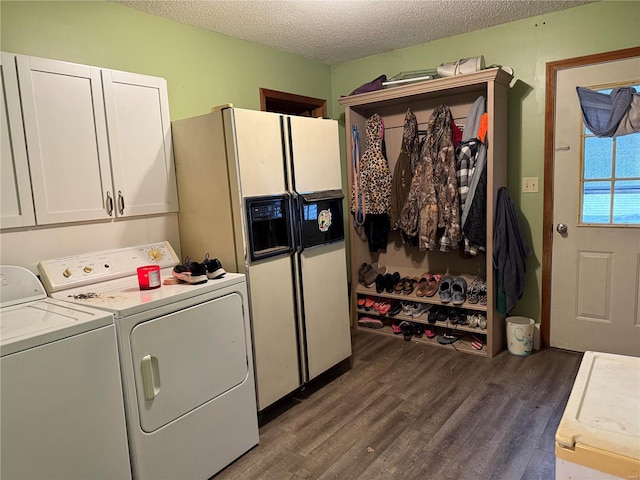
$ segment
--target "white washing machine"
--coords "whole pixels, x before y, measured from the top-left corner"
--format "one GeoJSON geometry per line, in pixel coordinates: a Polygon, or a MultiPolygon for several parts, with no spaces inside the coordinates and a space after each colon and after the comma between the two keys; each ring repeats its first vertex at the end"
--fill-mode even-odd
{"type": "Polygon", "coordinates": [[[169,243],[163,242],[44,261],[38,265],[45,288],[53,298],[104,310],[114,314],[120,353],[133,477],[141,479],[205,479],[212,476],[258,443],[257,413],[245,276],[228,272],[224,277],[198,285],[164,283],[179,260],[169,243]],[[141,291],[135,269],[144,265],[158,265],[161,269],[161,287],[141,291]]]}
{"type": "Polygon", "coordinates": [[[0,474],[1,479],[122,479],[131,478],[122,389],[113,317],[111,313],[75,305],[47,298],[44,288],[32,272],[17,266],[0,266],[0,474]]]}

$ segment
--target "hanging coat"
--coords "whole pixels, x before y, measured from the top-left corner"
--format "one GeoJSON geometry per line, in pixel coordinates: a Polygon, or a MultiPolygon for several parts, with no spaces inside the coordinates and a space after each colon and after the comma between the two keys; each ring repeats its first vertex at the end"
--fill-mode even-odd
{"type": "Polygon", "coordinates": [[[499,313],[505,315],[510,312],[521,297],[525,287],[526,258],[531,251],[522,234],[519,224],[516,209],[505,187],[501,187],[498,192],[493,242],[493,266],[496,273],[497,292],[496,307],[499,313]]]}
{"type": "Polygon", "coordinates": [[[367,147],[361,158],[360,170],[361,182],[360,186],[365,205],[365,211],[369,214],[390,214],[392,176],[386,159],[383,154],[382,143],[383,142],[384,130],[382,118],[377,114],[373,114],[367,121],[366,129],[367,137],[367,147]]]}
{"type": "Polygon", "coordinates": [[[399,226],[409,238],[418,235],[418,245],[421,251],[438,249],[437,229],[443,227],[447,241],[454,245],[460,240],[458,193],[455,172],[455,161],[450,124],[452,120],[451,112],[446,105],[441,105],[434,110],[427,124],[425,141],[421,152],[420,159],[412,180],[409,194],[401,215],[399,226]]]}
{"type": "Polygon", "coordinates": [[[404,124],[402,145],[394,171],[391,189],[391,229],[394,230],[398,229],[399,219],[410,189],[412,174],[411,165],[417,164],[419,153],[419,144],[417,131],[418,125],[416,117],[410,109],[407,109],[404,124]]]}

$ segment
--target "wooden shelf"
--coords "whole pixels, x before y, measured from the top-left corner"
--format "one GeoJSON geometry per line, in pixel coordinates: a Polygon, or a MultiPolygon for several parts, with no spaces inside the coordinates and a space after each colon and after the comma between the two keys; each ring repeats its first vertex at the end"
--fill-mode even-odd
{"type": "MultiPolygon", "coordinates": [[[[428,338],[424,335],[421,337],[417,337],[413,336],[410,341],[413,342],[459,351],[470,354],[486,357],[488,356],[488,351],[486,343],[486,339],[483,338],[483,346],[481,350],[474,349],[471,345],[471,335],[466,335],[462,337],[453,344],[445,345],[438,343],[437,336],[433,338],[428,338]]],[[[391,328],[391,327],[385,325],[383,328],[376,329],[363,327],[358,327],[359,331],[369,332],[373,334],[383,335],[395,337],[401,340],[404,338],[402,334],[395,334],[391,328]]]]}
{"type": "Polygon", "coordinates": [[[453,324],[448,321],[437,321],[434,325],[427,320],[427,314],[425,313],[418,317],[413,317],[402,313],[394,316],[382,315],[378,312],[374,310],[368,311],[364,309],[358,309],[357,311],[359,315],[372,317],[376,317],[380,319],[385,319],[391,321],[395,319],[399,321],[406,321],[428,325],[432,325],[436,327],[445,328],[449,330],[468,332],[481,335],[487,335],[487,330],[485,329],[471,327],[467,325],[453,324]]]}
{"type": "Polygon", "coordinates": [[[458,308],[478,311],[483,312],[487,312],[487,305],[473,304],[466,302],[460,305],[455,305],[450,302],[446,303],[441,302],[437,293],[432,297],[418,297],[414,292],[410,294],[404,294],[388,293],[385,291],[378,293],[374,287],[367,287],[359,284],[356,288],[356,294],[363,296],[377,297],[405,301],[417,302],[446,307],[458,308]]]}

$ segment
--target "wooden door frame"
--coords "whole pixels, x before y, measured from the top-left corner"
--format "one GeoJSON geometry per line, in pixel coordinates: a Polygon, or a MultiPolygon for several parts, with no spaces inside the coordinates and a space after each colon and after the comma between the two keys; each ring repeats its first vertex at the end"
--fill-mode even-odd
{"type": "Polygon", "coordinates": [[[284,113],[307,116],[315,118],[327,118],[327,109],[326,100],[317,98],[304,96],[290,93],[277,91],[263,88],[259,88],[260,100],[260,107],[261,111],[276,111],[271,109],[269,104],[276,104],[278,107],[278,113],[284,113]]]}
{"type": "Polygon", "coordinates": [[[541,302],[541,347],[548,347],[550,343],[551,306],[552,252],[554,225],[553,213],[555,138],[555,116],[557,73],[562,70],[630,58],[640,56],[640,46],[630,48],[550,62],[546,63],[545,104],[544,155],[544,184],[542,281],[541,302]]]}

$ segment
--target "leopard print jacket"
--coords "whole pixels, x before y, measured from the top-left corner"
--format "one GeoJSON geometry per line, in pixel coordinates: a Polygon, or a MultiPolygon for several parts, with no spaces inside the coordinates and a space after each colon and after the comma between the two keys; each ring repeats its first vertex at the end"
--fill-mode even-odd
{"type": "Polygon", "coordinates": [[[364,198],[365,209],[367,214],[389,214],[391,205],[391,189],[392,177],[387,160],[384,156],[382,150],[382,142],[384,135],[383,119],[377,114],[373,114],[367,121],[366,127],[367,139],[367,147],[361,158],[360,165],[360,183],[361,193],[364,198]]]}

